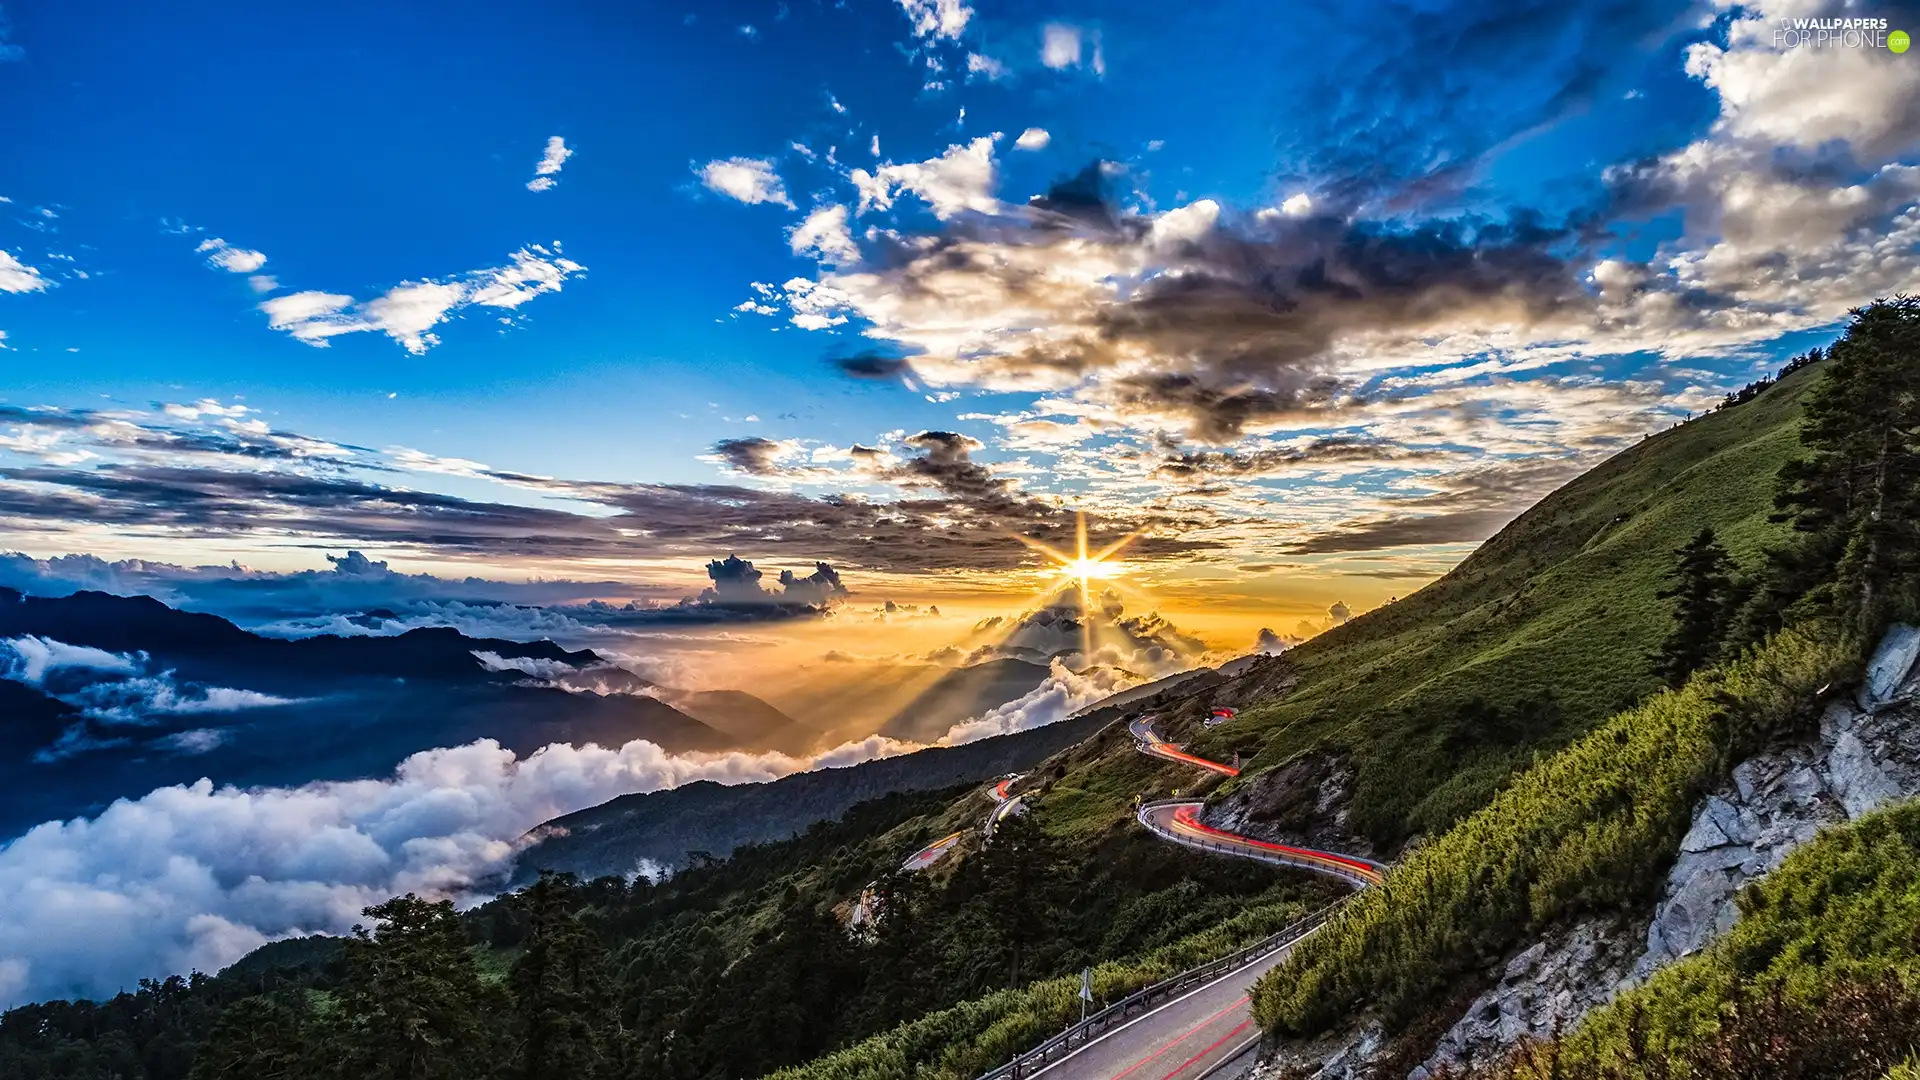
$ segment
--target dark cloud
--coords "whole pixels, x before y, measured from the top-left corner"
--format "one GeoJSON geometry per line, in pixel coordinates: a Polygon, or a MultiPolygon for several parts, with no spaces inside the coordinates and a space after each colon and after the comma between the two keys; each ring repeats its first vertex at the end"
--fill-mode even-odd
{"type": "Polygon", "coordinates": [[[1115,201],[1110,163],[1096,159],[1072,176],[1057,182],[1045,193],[1031,198],[1028,205],[1035,210],[1067,219],[1112,228],[1118,223],[1114,208],[1115,201]]]}
{"type": "Polygon", "coordinates": [[[1377,569],[1347,570],[1339,570],[1340,576],[1358,577],[1387,580],[1426,579],[1437,578],[1447,573],[1450,568],[1443,566],[1388,566],[1377,569]]]}
{"type": "Polygon", "coordinates": [[[1479,542],[1492,535],[1520,513],[1516,510],[1482,510],[1430,515],[1400,515],[1372,520],[1343,522],[1337,529],[1312,537],[1290,548],[1294,553],[1307,554],[1362,551],[1388,547],[1479,542]]]}
{"type": "Polygon", "coordinates": [[[838,573],[827,562],[816,563],[812,575],[801,577],[790,570],[781,571],[778,578],[780,591],[767,590],[760,583],[764,575],[752,562],[730,554],[726,559],[709,561],[706,573],[713,584],[697,597],[684,602],[681,607],[733,609],[756,615],[766,608],[783,615],[817,614],[830,607],[849,594],[838,573]]]}
{"type": "Polygon", "coordinates": [[[1280,634],[1269,628],[1262,627],[1257,636],[1255,646],[1256,652],[1267,655],[1277,655],[1300,643],[1300,638],[1280,634]]]}
{"type": "Polygon", "coordinates": [[[75,430],[84,428],[98,422],[95,415],[89,410],[43,409],[33,409],[10,405],[0,404],[0,425],[27,425],[64,430],[75,430]]]}
{"type": "MultiPolygon", "coordinates": [[[[930,461],[910,474],[939,496],[879,502],[843,496],[821,498],[728,485],[670,485],[587,483],[523,476],[523,485],[557,497],[597,504],[612,515],[484,501],[386,486],[348,477],[125,463],[90,468],[44,467],[0,468],[0,523],[100,525],[186,537],[263,538],[320,546],[338,544],[343,537],[368,546],[403,547],[452,556],[503,558],[572,558],[701,557],[718,548],[827,561],[835,565],[912,572],[958,569],[1012,569],[1029,564],[1035,556],[1009,536],[1015,532],[1059,545],[1072,535],[1074,517],[1067,511],[1008,495],[1000,481],[972,472],[962,446],[932,439],[930,461]]],[[[1182,539],[1172,527],[1145,535],[1133,547],[1143,555],[1170,555],[1211,549],[1215,542],[1182,539]]],[[[1141,522],[1096,520],[1091,524],[1096,540],[1112,542],[1141,522]]]]}
{"type": "Polygon", "coordinates": [[[62,596],[81,590],[157,597],[175,606],[223,615],[248,625],[263,625],[286,619],[396,609],[425,618],[445,615],[453,604],[463,616],[482,611],[602,600],[653,602],[679,599],[684,588],[628,582],[549,579],[521,582],[497,581],[474,577],[458,579],[393,571],[384,560],[371,560],[356,550],[341,556],[326,554],[330,569],[282,573],[247,569],[237,565],[183,566],[145,560],[106,561],[91,555],[68,555],[38,560],[19,553],[0,553],[0,585],[33,595],[62,596]]]}
{"type": "Polygon", "coordinates": [[[313,467],[329,467],[353,457],[358,468],[386,471],[370,461],[357,459],[357,455],[371,455],[367,448],[309,438],[291,432],[230,422],[220,427],[183,428],[129,415],[103,413],[87,409],[34,408],[0,405],[0,426],[26,426],[64,432],[87,432],[93,444],[121,453],[218,456],[254,461],[296,462],[313,467]]]}
{"type": "Polygon", "coordinates": [[[905,439],[907,445],[921,451],[920,455],[902,462],[885,473],[884,478],[907,487],[928,487],[943,493],[962,505],[976,511],[1002,514],[1022,510],[1022,501],[1014,498],[1011,480],[994,476],[988,466],[972,460],[972,452],[982,449],[984,444],[968,436],[946,431],[924,431],[905,439]]]}
{"type": "Polygon", "coordinates": [[[821,562],[815,564],[815,572],[803,578],[798,576],[792,570],[781,570],[779,579],[782,589],[782,596],[794,602],[818,607],[824,606],[850,594],[838,574],[831,565],[821,562]]]}
{"type": "Polygon", "coordinates": [[[1295,447],[1273,447],[1244,451],[1190,451],[1167,456],[1155,470],[1155,475],[1183,481],[1198,482],[1213,476],[1256,476],[1283,473],[1295,468],[1334,464],[1362,463],[1392,466],[1443,459],[1454,455],[1442,451],[1404,447],[1376,440],[1349,438],[1324,438],[1295,447]]]}
{"type": "Polygon", "coordinates": [[[1063,217],[1050,196],[1047,211],[988,221],[956,218],[940,232],[878,254],[858,278],[828,277],[860,309],[878,316],[874,332],[907,347],[941,338],[919,324],[953,308],[987,310],[1000,303],[1041,325],[1002,349],[989,345],[951,356],[917,355],[917,369],[1002,388],[1046,388],[1083,381],[1082,394],[1137,427],[1184,427],[1192,438],[1230,442],[1250,427],[1284,421],[1345,419],[1378,402],[1360,393],[1362,381],[1337,374],[1334,346],[1349,335],[1423,335],[1481,320],[1529,324],[1587,312],[1594,298],[1572,262],[1579,235],[1569,226],[1551,226],[1522,211],[1494,220],[1467,214],[1415,224],[1371,222],[1341,217],[1223,219],[1186,207],[1187,219],[1163,232],[1172,215],[1152,218],[1109,205],[1107,215],[1063,217]],[[1103,270],[1110,262],[1112,275],[1138,275],[1116,294],[1103,270]],[[1119,366],[1124,375],[1093,378],[1119,366]]]}
{"type": "Polygon", "coordinates": [[[829,361],[843,373],[856,378],[879,380],[896,378],[909,371],[909,361],[903,357],[875,352],[863,352],[843,357],[835,358],[829,361]]]}
{"type": "Polygon", "coordinates": [[[772,475],[779,471],[778,461],[786,448],[781,443],[761,437],[748,437],[722,440],[713,445],[711,453],[735,471],[751,475],[761,476],[772,475]]]}
{"type": "Polygon", "coordinates": [[[1478,310],[1502,310],[1521,320],[1541,320],[1591,299],[1572,267],[1555,250],[1567,234],[1531,223],[1434,223],[1403,229],[1313,221],[1263,234],[1216,229],[1195,244],[1180,273],[1153,278],[1123,303],[1102,308],[1095,320],[1101,343],[1124,343],[1137,354],[1179,358],[1179,364],[1117,380],[1117,402],[1124,410],[1167,410],[1188,416],[1192,435],[1212,441],[1229,441],[1253,423],[1337,412],[1367,404],[1326,369],[1331,346],[1344,334],[1418,328],[1478,310]]]}

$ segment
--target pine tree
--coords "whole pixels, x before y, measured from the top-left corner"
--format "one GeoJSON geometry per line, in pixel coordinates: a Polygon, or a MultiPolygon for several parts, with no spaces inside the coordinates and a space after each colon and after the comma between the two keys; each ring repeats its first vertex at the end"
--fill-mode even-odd
{"type": "Polygon", "coordinates": [[[984,899],[991,924],[995,926],[1005,950],[1005,986],[1020,986],[1046,967],[1048,947],[1056,944],[1065,854],[1055,839],[1044,829],[1036,812],[1004,818],[979,856],[979,869],[985,880],[984,899]]]}
{"type": "Polygon", "coordinates": [[[1711,527],[1703,528],[1687,545],[1675,552],[1679,562],[1667,578],[1672,584],[1656,594],[1661,599],[1675,600],[1674,626],[1655,655],[1656,671],[1670,686],[1681,686],[1693,672],[1711,661],[1717,653],[1729,613],[1727,604],[1733,590],[1728,557],[1711,527]]]}
{"type": "Polygon", "coordinates": [[[605,968],[605,950],[596,936],[574,913],[576,883],[571,875],[543,871],[537,881],[515,896],[512,901],[529,922],[529,936],[507,979],[513,998],[515,1048],[511,1075],[518,1080],[600,1080],[618,1075],[623,1037],[611,983],[605,968]]]}
{"type": "Polygon", "coordinates": [[[496,1015],[501,1005],[484,984],[451,901],[430,902],[409,894],[366,909],[364,914],[380,922],[374,930],[358,926],[342,951],[346,975],[333,993],[333,1005],[319,1034],[319,1075],[340,1080],[470,1080],[493,1075],[499,1062],[496,1015]]]}
{"type": "Polygon", "coordinates": [[[257,996],[242,999],[226,1007],[194,1058],[189,1080],[297,1080],[310,1074],[307,1069],[304,1015],[289,1005],[272,997],[257,996]]]}

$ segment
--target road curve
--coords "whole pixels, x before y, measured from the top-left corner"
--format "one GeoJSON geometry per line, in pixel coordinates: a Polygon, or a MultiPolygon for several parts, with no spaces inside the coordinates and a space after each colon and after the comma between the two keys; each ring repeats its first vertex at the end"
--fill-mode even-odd
{"type": "Polygon", "coordinates": [[[1237,767],[1187,754],[1178,747],[1161,740],[1153,729],[1151,716],[1141,716],[1130,722],[1129,729],[1135,740],[1136,749],[1148,755],[1179,762],[1205,769],[1230,777],[1240,774],[1237,767]]]}
{"type": "MultiPolygon", "coordinates": [[[[995,805],[983,823],[984,833],[990,838],[1001,819],[1017,810],[1024,796],[1010,795],[1010,786],[1025,774],[1011,774],[999,780],[988,792],[995,805]]],[[[966,834],[963,830],[948,835],[925,846],[903,860],[899,869],[908,872],[917,872],[927,869],[948,854],[966,834]]],[[[872,904],[875,883],[869,883],[855,900],[848,916],[849,926],[858,928],[873,917],[872,904]]]]}
{"type": "MultiPolygon", "coordinates": [[[[1292,942],[1250,965],[1227,974],[1130,1021],[1054,1063],[1031,1073],[1020,1071],[1020,1080],[1197,1080],[1227,1072],[1223,1067],[1245,1068],[1262,1034],[1252,1017],[1249,991],[1260,977],[1291,954],[1292,942]]],[[[1207,826],[1198,819],[1204,802],[1189,800],[1144,804],[1137,813],[1140,823],[1165,839],[1191,847],[1329,874],[1361,889],[1380,882],[1383,870],[1375,863],[1339,854],[1260,841],[1207,826]]],[[[1131,721],[1129,728],[1139,752],[1230,776],[1239,775],[1236,767],[1194,756],[1158,737],[1149,715],[1131,721]]]]}
{"type": "Polygon", "coordinates": [[[1143,826],[1171,841],[1226,855],[1234,855],[1306,870],[1337,878],[1357,888],[1363,888],[1379,884],[1384,878],[1384,868],[1370,861],[1336,853],[1258,840],[1208,826],[1197,819],[1204,802],[1194,801],[1152,803],[1142,806],[1137,816],[1143,826]]]}
{"type": "Polygon", "coordinates": [[[1025,795],[1011,795],[1010,790],[1011,785],[1020,779],[1023,774],[1014,774],[999,781],[989,792],[989,796],[995,804],[986,819],[984,826],[984,834],[990,839],[1001,820],[1010,814],[1018,812],[1025,795]]]}

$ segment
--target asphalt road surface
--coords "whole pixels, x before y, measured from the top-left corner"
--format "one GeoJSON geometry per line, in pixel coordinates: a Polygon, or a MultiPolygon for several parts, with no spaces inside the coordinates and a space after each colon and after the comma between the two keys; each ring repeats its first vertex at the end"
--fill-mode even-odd
{"type": "Polygon", "coordinates": [[[1259,1040],[1261,1033],[1252,1016],[1248,993],[1255,980],[1289,954],[1291,945],[1136,1018],[1032,1076],[1055,1080],[1197,1080],[1228,1060],[1239,1056],[1259,1040]]]}

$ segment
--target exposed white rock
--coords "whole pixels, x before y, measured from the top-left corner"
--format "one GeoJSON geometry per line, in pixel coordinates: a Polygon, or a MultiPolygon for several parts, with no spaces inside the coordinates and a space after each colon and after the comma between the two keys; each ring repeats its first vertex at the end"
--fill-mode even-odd
{"type": "Polygon", "coordinates": [[[1899,692],[1907,682],[1920,655],[1920,628],[1898,624],[1889,630],[1869,664],[1866,675],[1857,697],[1861,707],[1869,712],[1878,711],[1902,699],[1910,699],[1915,688],[1907,685],[1904,694],[1899,692]]]}
{"type": "Polygon", "coordinates": [[[1591,920],[1544,939],[1512,958],[1494,986],[1474,1000],[1458,1023],[1443,1036],[1429,1059],[1409,1073],[1409,1080],[1427,1080],[1445,1064],[1457,1069],[1489,1063],[1522,1037],[1546,1038],[1572,1025],[1584,1012],[1613,998],[1628,976],[1636,949],[1637,929],[1617,920],[1591,920]]]}
{"type": "MultiPolygon", "coordinates": [[[[1726,788],[1709,796],[1697,812],[1667,879],[1662,898],[1647,932],[1646,950],[1633,967],[1636,981],[1676,958],[1695,952],[1731,926],[1737,915],[1734,897],[1747,882],[1777,867],[1788,854],[1823,827],[1854,819],[1890,800],[1920,793],[1920,738],[1906,709],[1863,710],[1850,701],[1830,702],[1814,738],[1768,751],[1737,765],[1726,788]]],[[[1905,627],[1892,631],[1875,657],[1881,671],[1903,663],[1910,669],[1912,656],[1899,660],[1905,627]]],[[[1875,701],[1910,698],[1913,687],[1904,667],[1900,692],[1875,693],[1875,701]]]]}
{"type": "Polygon", "coordinates": [[[1238,1080],[1372,1080],[1375,1076],[1375,1060],[1388,1045],[1382,1027],[1376,1022],[1368,1022],[1356,1030],[1319,1040],[1285,1044],[1243,1073],[1238,1080]]]}

